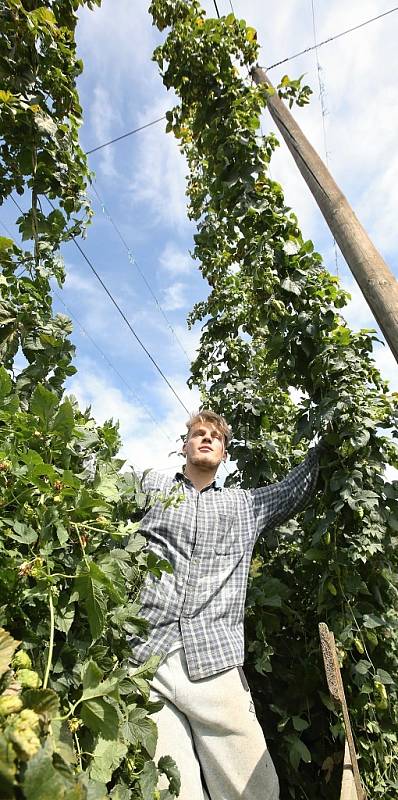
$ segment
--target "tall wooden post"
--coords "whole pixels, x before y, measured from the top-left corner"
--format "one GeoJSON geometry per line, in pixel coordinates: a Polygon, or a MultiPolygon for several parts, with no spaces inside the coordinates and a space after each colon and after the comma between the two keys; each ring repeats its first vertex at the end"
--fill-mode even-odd
{"type": "MultiPolygon", "coordinates": [[[[355,277],[393,354],[398,362],[398,283],[393,274],[371,241],[347,200],[335,182],[322,160],[307,139],[276,91],[267,101],[269,112],[283,137],[316,201],[347,263],[355,277]]],[[[255,67],[251,73],[256,83],[273,87],[266,74],[260,67],[255,67]]]]}

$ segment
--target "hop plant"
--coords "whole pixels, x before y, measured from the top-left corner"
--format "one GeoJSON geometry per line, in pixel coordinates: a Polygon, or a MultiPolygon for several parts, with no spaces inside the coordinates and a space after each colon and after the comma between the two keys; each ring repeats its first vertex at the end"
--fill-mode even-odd
{"type": "Polygon", "coordinates": [[[38,732],[40,719],[36,712],[30,709],[23,709],[20,714],[10,719],[10,723],[5,732],[7,738],[16,748],[22,760],[27,760],[34,756],[40,748],[40,740],[38,736],[38,732]]]}
{"type": "Polygon", "coordinates": [[[27,652],[23,650],[19,650],[21,651],[17,652],[12,660],[11,665],[15,670],[27,669],[30,670],[32,666],[32,662],[27,652]]]}
{"type": "Polygon", "coordinates": [[[27,688],[36,689],[40,687],[41,683],[40,677],[36,671],[29,669],[24,668],[17,671],[16,675],[17,679],[20,683],[23,688],[27,688]]]}
{"type": "Polygon", "coordinates": [[[18,695],[2,695],[0,698],[0,717],[4,717],[9,715],[15,713],[19,712],[23,707],[23,703],[21,699],[18,695]]]}
{"type": "Polygon", "coordinates": [[[82,725],[82,720],[76,717],[72,717],[68,722],[68,727],[71,733],[76,733],[78,730],[82,725]]]}

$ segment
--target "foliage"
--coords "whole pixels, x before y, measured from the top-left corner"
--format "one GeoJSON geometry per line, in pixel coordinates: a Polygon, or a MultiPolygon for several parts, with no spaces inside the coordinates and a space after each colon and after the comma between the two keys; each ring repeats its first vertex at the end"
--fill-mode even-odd
{"type": "MultiPolygon", "coordinates": [[[[139,618],[137,596],[143,574],[150,570],[157,574],[166,565],[144,549],[145,540],[137,531],[146,499],[134,474],[119,474],[120,462],[113,456],[118,446],[117,428],[109,425],[99,429],[87,413],[83,415],[69,398],[60,400],[40,383],[33,392],[28,408],[22,411],[6,370],[0,369],[0,495],[1,499],[0,594],[0,624],[23,642],[24,650],[17,653],[11,670],[2,668],[0,714],[4,713],[0,726],[5,762],[2,766],[10,797],[44,798],[57,787],[56,797],[141,797],[140,785],[150,765],[154,776],[151,784],[147,778],[142,797],[152,797],[158,773],[152,761],[157,739],[156,725],[149,716],[156,706],[149,702],[149,680],[158,664],[156,657],[135,670],[129,664],[128,636],[144,629],[144,622],[139,618]],[[6,705],[20,697],[24,708],[6,705]],[[23,793],[15,795],[17,785],[23,793]],[[43,781],[50,781],[45,791],[43,781]]],[[[4,647],[0,639],[0,659],[4,647]]]]}
{"type": "Polygon", "coordinates": [[[144,549],[145,541],[137,531],[147,500],[135,475],[120,473],[122,462],[116,458],[119,442],[118,428],[110,421],[99,428],[88,411],[81,412],[73,398],[64,396],[64,380],[74,372],[69,319],[52,313],[50,280],[63,284],[64,271],[58,251],[61,243],[83,231],[90,214],[84,191],[90,173],[77,139],[81,115],[75,81],[83,66],[76,57],[74,32],[80,0],[5,0],[2,5],[2,26],[0,36],[0,66],[3,82],[0,98],[1,131],[0,196],[3,201],[14,188],[30,208],[17,219],[22,239],[28,243],[26,251],[10,239],[0,238],[0,352],[3,365],[0,369],[0,690],[0,774],[2,798],[34,800],[103,800],[153,800],[159,772],[166,773],[171,788],[160,795],[173,798],[178,792],[178,774],[171,758],[153,762],[158,730],[151,716],[158,706],[149,701],[149,681],[158,664],[155,657],[137,669],[130,664],[128,636],[146,627],[139,616],[138,591],[143,577],[150,571],[159,576],[169,565],[144,549]]]}
{"type": "MultiPolygon", "coordinates": [[[[398,785],[397,756],[398,577],[397,568],[398,482],[385,477],[386,465],[397,465],[397,398],[380,376],[372,359],[373,331],[352,332],[340,314],[348,299],[335,277],[328,273],[311,242],[303,240],[295,215],[286,207],[281,187],[269,177],[268,165],[277,143],[276,136],[258,137],[260,115],[267,102],[268,90],[242,77],[256,63],[258,47],[254,30],[231,14],[218,20],[207,18],[196,0],[152,0],[151,10],[155,24],[168,35],[154,55],[167,88],[172,88],[182,101],[168,115],[168,128],[178,138],[189,165],[188,188],[190,217],[198,223],[194,253],[211,288],[208,300],[195,306],[189,321],[205,320],[198,357],[192,368],[192,381],[202,389],[203,402],[227,416],[235,434],[231,455],[239,467],[231,481],[248,487],[281,478],[305,451],[314,434],[325,432],[327,449],[321,464],[321,492],[300,519],[283,527],[259,543],[252,566],[247,613],[248,663],[258,709],[282,781],[282,798],[338,798],[343,748],[343,723],[328,698],[318,638],[317,622],[326,621],[335,634],[362,773],[370,797],[396,798],[398,785]]],[[[280,90],[302,101],[300,85],[285,78],[280,90]]]]}

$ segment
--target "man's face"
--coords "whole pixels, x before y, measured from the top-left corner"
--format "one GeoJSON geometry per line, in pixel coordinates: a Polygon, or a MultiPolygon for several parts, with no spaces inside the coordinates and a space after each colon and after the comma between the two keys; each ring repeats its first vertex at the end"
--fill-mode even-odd
{"type": "Polygon", "coordinates": [[[203,422],[196,422],[189,431],[188,437],[184,444],[182,452],[186,455],[187,460],[187,464],[191,464],[208,469],[218,467],[221,462],[226,460],[226,453],[223,434],[215,427],[211,423],[203,422]]]}

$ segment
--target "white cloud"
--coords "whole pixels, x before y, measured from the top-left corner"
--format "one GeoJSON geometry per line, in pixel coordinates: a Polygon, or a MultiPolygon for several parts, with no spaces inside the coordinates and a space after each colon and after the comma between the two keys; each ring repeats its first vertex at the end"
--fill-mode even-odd
{"type": "MultiPolygon", "coordinates": [[[[89,110],[96,141],[99,145],[109,140],[114,136],[114,130],[121,130],[123,123],[117,108],[113,102],[113,98],[111,92],[103,85],[96,85],[93,90],[93,96],[89,110]]],[[[99,162],[99,166],[102,173],[105,177],[112,178],[116,178],[118,174],[115,165],[115,150],[111,147],[105,147],[100,151],[99,162]]]]}
{"type": "Polygon", "coordinates": [[[176,282],[165,289],[162,303],[163,307],[166,311],[174,311],[186,307],[187,303],[186,298],[186,286],[180,282],[176,282]]]}
{"type": "Polygon", "coordinates": [[[170,274],[173,275],[184,275],[191,274],[195,269],[193,260],[188,251],[179,248],[174,242],[170,241],[166,243],[159,259],[160,266],[170,274]]]}
{"type": "Polygon", "coordinates": [[[155,32],[152,27],[146,4],[135,3],[133,10],[131,0],[105,0],[100,8],[90,11],[86,8],[80,9],[77,36],[79,48],[84,49],[86,56],[86,69],[100,77],[101,81],[111,86],[114,93],[118,95],[124,89],[126,75],[132,76],[135,70],[139,70],[140,81],[145,81],[148,73],[156,69],[150,60],[155,43],[155,32]]]}
{"type": "MultiPolygon", "coordinates": [[[[150,207],[151,221],[151,230],[159,223],[171,228],[175,227],[180,231],[188,226],[187,217],[187,201],[185,195],[185,177],[188,171],[186,161],[180,151],[173,135],[165,133],[165,123],[161,123],[146,130],[146,137],[138,140],[136,155],[133,162],[133,173],[130,185],[130,198],[134,207],[140,206],[144,203],[150,207]]],[[[170,97],[164,97],[140,114],[141,124],[162,116],[171,105],[173,101],[170,97]]]]}

